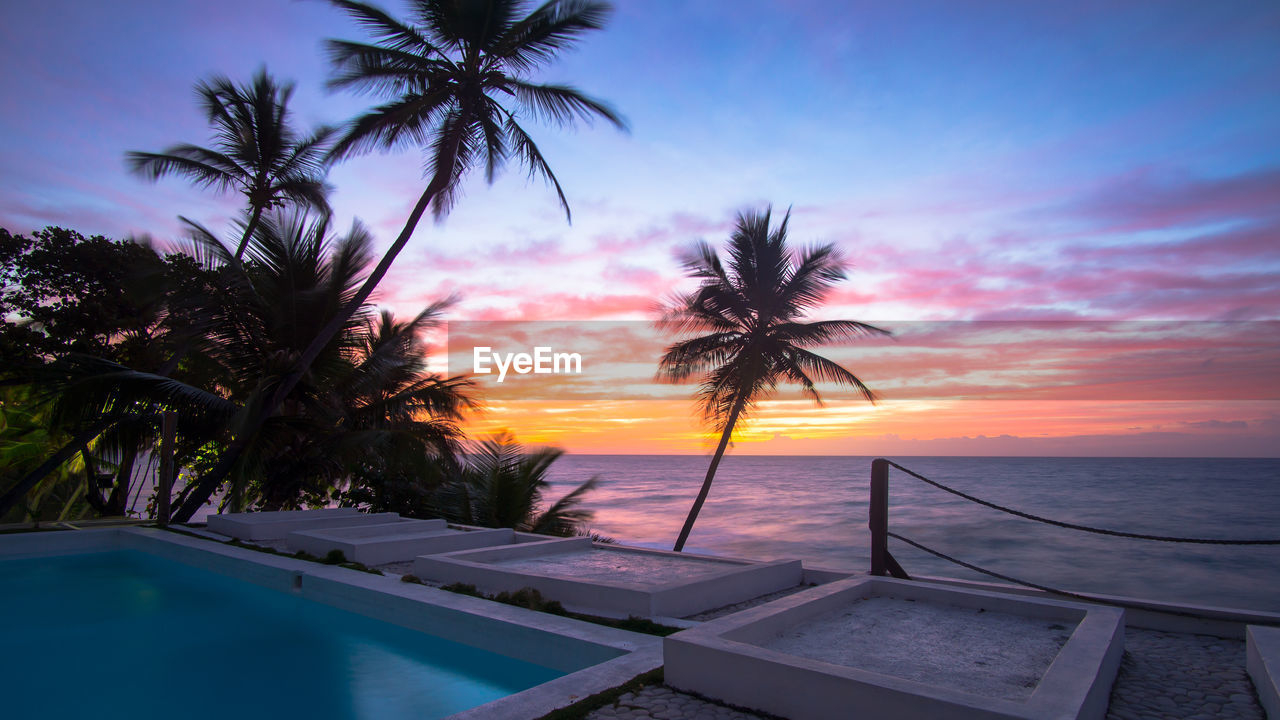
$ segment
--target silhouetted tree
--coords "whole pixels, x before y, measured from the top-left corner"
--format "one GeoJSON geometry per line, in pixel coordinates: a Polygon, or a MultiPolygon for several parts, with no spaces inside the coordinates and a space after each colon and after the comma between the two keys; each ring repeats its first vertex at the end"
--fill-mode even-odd
{"type": "Polygon", "coordinates": [[[264,211],[291,203],[328,214],[325,156],[328,142],[335,130],[322,125],[308,136],[302,136],[291,126],[288,105],[294,88],[291,83],[280,85],[262,68],[247,87],[220,76],[198,84],[196,90],[207,119],[215,131],[213,149],[189,144],[174,145],[161,153],[129,152],[126,157],[133,173],[152,180],[171,174],[184,176],[199,186],[238,191],[247,198],[247,221],[233,256],[239,260],[264,211]]]}
{"type": "Polygon", "coordinates": [[[456,199],[462,177],[475,165],[482,162],[489,182],[513,155],[532,175],[541,175],[553,185],[568,216],[569,210],[563,191],[538,147],[521,123],[521,112],[562,125],[600,117],[622,129],[625,123],[611,107],[568,86],[531,82],[527,75],[542,68],[587,31],[600,29],[611,7],[607,3],[582,0],[551,0],[521,18],[528,4],[519,0],[411,0],[412,21],[399,21],[374,5],[348,0],[330,0],[374,35],[373,44],[331,39],[329,47],[335,71],[330,86],[365,91],[384,96],[388,101],[352,121],[329,153],[334,160],[372,149],[393,149],[413,144],[428,151],[428,184],[410,212],[403,229],[347,305],[344,313],[335,314],[297,359],[294,367],[221,459],[203,486],[175,515],[185,521],[231,469],[252,436],[285,401],[350,315],[367,301],[411,236],[428,207],[443,218],[456,199]]]}
{"type": "Polygon", "coordinates": [[[869,401],[874,402],[874,393],[846,368],[808,349],[831,342],[889,333],[879,328],[852,320],[802,322],[804,315],[820,303],[834,284],[845,278],[845,265],[833,244],[822,245],[796,252],[786,246],[788,215],[771,231],[769,211],[740,213],[729,241],[727,263],[723,263],[713,247],[702,241],[682,260],[688,274],[702,282],[696,290],[674,297],[664,306],[659,326],[682,335],[701,334],[669,346],[659,363],[658,378],[675,383],[700,378],[698,401],[704,417],[721,436],[699,493],[673,547],[681,552],[709,492],[714,476],[737,424],[781,382],[799,383],[804,394],[822,405],[815,382],[830,382],[855,388],[869,401]]]}

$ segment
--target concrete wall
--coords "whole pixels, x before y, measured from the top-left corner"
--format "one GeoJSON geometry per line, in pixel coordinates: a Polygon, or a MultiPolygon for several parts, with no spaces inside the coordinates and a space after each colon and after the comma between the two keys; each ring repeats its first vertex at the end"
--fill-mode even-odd
{"type": "MultiPolygon", "coordinates": [[[[1176,633],[1201,634],[1244,640],[1246,626],[1250,624],[1269,625],[1280,625],[1280,613],[1211,606],[1181,605],[1134,597],[1096,594],[1088,594],[1101,605],[1125,607],[1126,626],[1176,633]]],[[[990,591],[1029,597],[1054,599],[1060,597],[1038,590],[1016,585],[930,576],[912,576],[915,581],[957,588],[990,591]]],[[[1073,599],[1072,602],[1087,602],[1073,599]]]]}
{"type": "Polygon", "coordinates": [[[1246,667],[1258,695],[1260,703],[1266,711],[1267,717],[1273,720],[1280,719],[1280,653],[1280,628],[1270,627],[1249,626],[1246,635],[1246,667]]]}

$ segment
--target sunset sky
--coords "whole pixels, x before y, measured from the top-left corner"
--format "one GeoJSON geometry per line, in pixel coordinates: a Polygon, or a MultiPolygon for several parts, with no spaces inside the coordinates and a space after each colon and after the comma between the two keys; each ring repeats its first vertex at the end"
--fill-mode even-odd
{"type": "MultiPolygon", "coordinates": [[[[551,190],[514,166],[490,188],[474,173],[455,212],[442,224],[422,223],[381,289],[379,301],[405,316],[451,292],[462,300],[450,313],[448,371],[468,373],[471,345],[551,345],[585,355],[583,374],[496,381],[482,376],[488,407],[474,429],[510,428],[524,440],[560,444],[575,452],[700,453],[709,448],[687,386],[660,386],[651,379],[664,340],[649,327],[655,301],[684,286],[675,252],[699,239],[722,243],[739,209],[790,206],[793,242],[836,242],[851,261],[850,274],[819,315],[868,321],[894,331],[897,339],[830,350],[884,398],[874,407],[834,387],[818,410],[790,387],[762,406],[734,450],[742,453],[897,455],[1280,455],[1280,4],[1260,2],[868,2],[619,0],[610,23],[548,69],[544,80],[570,83],[613,104],[630,122],[628,135],[603,126],[566,131],[534,124],[535,138],[563,184],[575,215],[569,226],[551,190]]],[[[118,238],[147,234],[162,244],[179,238],[178,214],[230,235],[240,198],[195,190],[177,178],[148,184],[125,173],[124,152],[210,141],[191,87],[215,72],[243,82],[260,66],[297,83],[294,114],[300,124],[341,123],[372,103],[371,98],[326,92],[322,38],[366,39],[342,13],[318,0],[227,0],[220,2],[46,0],[1,6],[0,225],[18,233],[54,224],[118,238]]],[[[330,172],[339,229],[358,218],[388,244],[423,187],[421,154],[409,152],[350,160],[330,172]]]]}

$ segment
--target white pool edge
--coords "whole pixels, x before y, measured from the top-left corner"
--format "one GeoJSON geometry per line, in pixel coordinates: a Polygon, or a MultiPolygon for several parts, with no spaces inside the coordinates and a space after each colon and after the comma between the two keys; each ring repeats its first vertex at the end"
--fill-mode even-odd
{"type": "Polygon", "coordinates": [[[616,686],[662,666],[662,643],[660,638],[509,606],[378,575],[250,550],[214,541],[156,529],[127,527],[74,531],[22,533],[0,536],[0,558],[41,557],[120,550],[137,550],[279,591],[299,593],[302,597],[362,615],[568,673],[556,679],[450,716],[447,720],[531,720],[616,686]]]}

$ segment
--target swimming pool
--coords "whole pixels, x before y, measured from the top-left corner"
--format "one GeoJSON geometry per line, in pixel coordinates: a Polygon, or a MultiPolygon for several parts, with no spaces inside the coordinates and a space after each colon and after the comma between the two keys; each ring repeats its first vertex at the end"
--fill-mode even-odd
{"type": "MultiPolygon", "coordinates": [[[[394,581],[323,566],[291,570],[283,566],[300,561],[263,555],[263,560],[226,557],[234,548],[199,551],[185,537],[176,543],[126,530],[96,550],[32,557],[0,555],[0,614],[6,624],[0,660],[5,716],[63,718],[331,718],[335,720],[441,718],[495,701],[566,685],[574,672],[626,654],[626,648],[597,645],[481,617],[456,619],[443,610],[403,596],[432,589],[413,586],[372,595],[368,585],[394,581]],[[450,640],[413,625],[475,625],[450,640]],[[578,651],[550,654],[540,663],[529,650],[531,637],[553,652],[558,644],[578,651]],[[227,561],[236,562],[253,583],[227,575],[227,561]],[[206,554],[194,565],[162,555],[206,554]],[[317,602],[314,598],[328,596],[336,603],[317,602]]],[[[68,541],[45,534],[52,545],[68,541]]],[[[28,537],[27,546],[46,538],[28,537]]]]}

